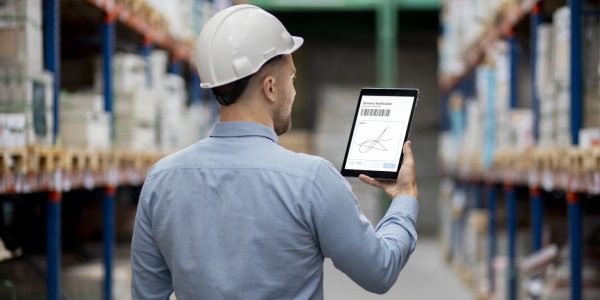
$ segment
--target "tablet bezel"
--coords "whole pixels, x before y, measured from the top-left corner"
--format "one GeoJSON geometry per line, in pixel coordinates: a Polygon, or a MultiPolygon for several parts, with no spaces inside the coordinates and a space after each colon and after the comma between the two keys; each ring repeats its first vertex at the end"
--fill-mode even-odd
{"type": "Polygon", "coordinates": [[[360,93],[353,121],[343,162],[341,172],[342,176],[353,177],[358,177],[361,173],[376,179],[391,180],[395,180],[398,176],[402,163],[404,154],[402,150],[397,168],[395,172],[365,170],[345,169],[348,157],[352,139],[354,132],[361,103],[363,96],[396,96],[400,97],[405,96],[410,96],[414,98],[407,126],[405,137],[402,145],[407,142],[410,132],[410,127],[412,122],[413,116],[418,100],[418,89],[395,88],[393,89],[367,88],[363,88],[360,93]]]}

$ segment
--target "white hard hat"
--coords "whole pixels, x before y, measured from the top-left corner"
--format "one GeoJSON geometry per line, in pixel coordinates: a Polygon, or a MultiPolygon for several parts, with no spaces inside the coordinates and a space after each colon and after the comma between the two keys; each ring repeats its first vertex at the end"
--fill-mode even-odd
{"type": "Polygon", "coordinates": [[[208,21],[202,30],[196,45],[196,61],[202,88],[211,88],[221,86],[235,81],[256,73],[265,62],[278,55],[290,54],[299,48],[303,42],[303,38],[291,36],[280,21],[274,16],[260,8],[252,5],[235,5],[219,12],[208,21]]]}

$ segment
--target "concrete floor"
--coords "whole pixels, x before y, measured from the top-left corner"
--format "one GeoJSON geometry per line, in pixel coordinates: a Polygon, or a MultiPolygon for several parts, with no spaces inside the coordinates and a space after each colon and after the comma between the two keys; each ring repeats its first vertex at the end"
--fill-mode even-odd
{"type": "Polygon", "coordinates": [[[462,284],[456,275],[444,261],[443,256],[436,241],[432,238],[425,237],[420,239],[414,252],[409,261],[401,273],[397,282],[387,294],[379,295],[367,292],[354,283],[344,274],[335,268],[330,260],[326,260],[324,275],[324,283],[325,299],[329,300],[356,299],[366,300],[375,299],[427,299],[462,300],[475,299],[474,294],[462,284]]]}
{"type": "MultiPolygon", "coordinates": [[[[377,299],[424,299],[465,300],[474,299],[473,294],[459,281],[458,277],[444,261],[437,241],[432,238],[422,237],[419,241],[416,249],[400,276],[397,282],[386,295],[378,295],[367,292],[354,283],[344,274],[335,268],[329,259],[325,260],[324,281],[325,300],[347,300],[358,299],[362,300],[377,299]]],[[[63,269],[62,283],[63,293],[70,299],[100,299],[102,294],[101,289],[104,276],[102,262],[98,260],[88,263],[72,265],[63,269]]],[[[23,262],[14,261],[9,264],[3,264],[5,271],[10,271],[3,278],[13,277],[20,274],[30,280],[11,280],[16,284],[15,288],[0,287],[0,299],[10,299],[13,292],[20,299],[43,299],[45,295],[45,287],[42,280],[37,278],[23,262]]],[[[130,287],[131,273],[127,247],[119,247],[114,268],[114,300],[131,300],[130,287]]],[[[44,257],[40,257],[35,260],[41,264],[44,257]]]]}
{"type": "MultiPolygon", "coordinates": [[[[420,299],[433,300],[437,299],[452,300],[464,300],[475,299],[472,292],[464,286],[458,277],[444,261],[442,254],[436,240],[430,237],[422,237],[418,242],[417,247],[411,258],[401,273],[397,282],[388,293],[381,295],[374,294],[366,291],[353,282],[344,274],[335,268],[329,259],[325,260],[324,277],[325,300],[349,300],[358,299],[363,300],[380,299],[409,300],[420,299]]],[[[115,280],[115,298],[121,300],[131,299],[127,285],[123,283],[130,280],[129,260],[122,256],[115,264],[121,280],[115,280]]],[[[95,267],[100,271],[101,266],[99,264],[95,267]]]]}

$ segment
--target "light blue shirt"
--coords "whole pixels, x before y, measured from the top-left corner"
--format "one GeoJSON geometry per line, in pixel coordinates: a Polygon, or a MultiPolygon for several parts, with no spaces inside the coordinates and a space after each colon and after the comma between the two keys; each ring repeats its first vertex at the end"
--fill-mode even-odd
{"type": "Polygon", "coordinates": [[[272,129],[257,123],[216,123],[209,137],[158,162],[148,174],[140,196],[133,237],[131,258],[133,299],[167,299],[174,290],[178,300],[199,299],[323,299],[323,262],[325,257],[331,258],[335,266],[363,288],[376,293],[384,293],[393,285],[416,245],[417,235],[415,230],[418,207],[417,200],[408,196],[398,196],[375,229],[363,215],[349,184],[330,162],[318,157],[291,152],[278,145],[278,137],[272,129]]]}

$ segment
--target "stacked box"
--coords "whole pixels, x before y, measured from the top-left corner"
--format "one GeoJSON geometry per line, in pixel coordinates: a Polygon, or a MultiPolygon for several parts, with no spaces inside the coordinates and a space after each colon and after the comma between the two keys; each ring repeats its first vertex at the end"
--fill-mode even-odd
{"type": "Polygon", "coordinates": [[[166,51],[160,50],[154,50],[151,54],[149,59],[152,76],[152,88],[155,89],[162,87],[163,77],[167,73],[168,55],[166,51]]]}
{"type": "Polygon", "coordinates": [[[530,109],[513,109],[509,114],[509,121],[508,125],[509,129],[509,140],[508,142],[512,149],[523,151],[530,149],[534,146],[533,127],[533,111],[530,109]]]}
{"type": "MultiPolygon", "coordinates": [[[[152,57],[148,60],[139,55],[127,53],[116,53],[113,58],[112,66],[113,74],[113,106],[115,147],[120,149],[143,150],[156,150],[156,99],[152,86],[148,84],[147,69],[150,65],[152,76],[152,81],[157,81],[160,86],[160,75],[154,74],[152,61],[159,56],[152,57]]],[[[95,76],[95,90],[101,91],[103,87],[103,81],[101,63],[97,60],[95,76]]],[[[155,72],[161,72],[161,68],[157,66],[155,72]]]]}
{"type": "Polygon", "coordinates": [[[538,37],[536,63],[536,80],[534,88],[536,89],[539,99],[540,109],[539,134],[538,145],[542,147],[551,147],[555,145],[555,129],[556,107],[554,93],[553,62],[554,54],[552,45],[554,28],[551,24],[542,24],[537,27],[537,33],[538,37]]]}
{"type": "Polygon", "coordinates": [[[113,112],[117,120],[121,120],[138,125],[149,127],[153,127],[156,119],[156,108],[154,96],[151,90],[145,89],[138,89],[127,92],[122,91],[113,93],[114,99],[114,103],[113,112]]]}
{"type": "Polygon", "coordinates": [[[496,148],[500,150],[512,147],[510,137],[510,125],[509,123],[510,115],[510,57],[508,44],[505,42],[496,42],[490,54],[489,54],[491,61],[493,61],[494,82],[490,84],[489,93],[493,93],[494,101],[489,105],[493,105],[493,109],[495,114],[495,123],[496,131],[495,135],[496,139],[496,148]]]}
{"type": "Polygon", "coordinates": [[[481,149],[483,148],[484,134],[483,126],[481,126],[483,122],[483,112],[479,101],[475,99],[468,99],[466,102],[466,124],[461,146],[462,146],[461,153],[462,153],[468,156],[475,155],[481,155],[481,149]]]}
{"type": "MultiPolygon", "coordinates": [[[[142,56],[134,54],[124,53],[118,53],[114,55],[112,64],[113,76],[113,90],[119,92],[121,91],[126,92],[147,88],[146,73],[147,62],[142,56]]],[[[96,60],[96,69],[94,82],[96,91],[102,91],[104,84],[101,60],[96,60]]]]}
{"type": "Polygon", "coordinates": [[[54,85],[53,76],[47,72],[39,73],[36,75],[28,75],[27,71],[16,69],[7,69],[4,74],[0,74],[0,114],[2,114],[2,118],[0,131],[5,130],[10,133],[3,136],[6,140],[3,139],[0,143],[5,147],[21,147],[27,145],[52,145],[53,119],[53,95],[54,85]]]}
{"type": "Polygon", "coordinates": [[[41,74],[43,66],[43,38],[42,31],[41,0],[8,0],[0,2],[0,42],[0,69],[9,68],[15,68],[24,70],[26,74],[41,74]]]}
{"type": "Polygon", "coordinates": [[[87,149],[97,149],[104,150],[110,148],[110,115],[104,111],[104,96],[96,93],[71,93],[63,92],[60,96],[61,105],[60,114],[61,119],[60,124],[60,140],[62,145],[68,147],[75,147],[87,149]]]}
{"type": "Polygon", "coordinates": [[[113,111],[115,119],[115,141],[118,148],[138,150],[147,150],[156,148],[156,105],[154,96],[151,90],[143,88],[126,92],[122,91],[114,93],[114,109],[113,111]]]}
{"type": "Polygon", "coordinates": [[[570,106],[570,11],[568,7],[564,7],[557,10],[553,15],[554,27],[554,58],[553,62],[555,90],[556,110],[555,144],[558,146],[566,146],[571,145],[570,116],[571,107],[570,106]]]}
{"type": "Polygon", "coordinates": [[[125,120],[115,119],[115,142],[117,147],[121,149],[150,151],[156,149],[156,133],[155,128],[146,126],[141,126],[132,122],[129,120],[125,120]]]}
{"type": "Polygon", "coordinates": [[[600,77],[598,73],[598,67],[600,63],[600,19],[597,15],[587,14],[583,19],[583,52],[584,86],[585,95],[584,93],[583,116],[583,127],[600,127],[600,77]]]}
{"type": "Polygon", "coordinates": [[[26,145],[39,144],[48,145],[52,143],[53,120],[52,111],[53,78],[51,74],[43,72],[41,0],[9,0],[0,2],[0,129],[1,133],[0,146],[5,147],[20,147],[26,145]]]}
{"type": "Polygon", "coordinates": [[[185,84],[184,80],[180,76],[172,74],[168,74],[163,77],[163,83],[162,98],[159,102],[159,119],[158,123],[159,137],[159,142],[161,150],[168,151],[180,149],[191,144],[192,126],[190,119],[190,114],[186,107],[185,84]]]}

